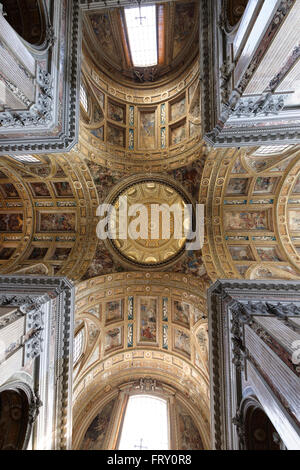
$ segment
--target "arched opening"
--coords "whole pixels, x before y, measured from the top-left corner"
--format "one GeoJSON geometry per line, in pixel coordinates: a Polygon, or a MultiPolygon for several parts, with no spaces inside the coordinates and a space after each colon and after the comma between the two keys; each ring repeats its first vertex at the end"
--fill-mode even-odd
{"type": "Polygon", "coordinates": [[[43,0],[28,1],[30,0],[22,0],[22,3],[18,0],[2,0],[5,17],[8,22],[13,28],[24,40],[33,45],[40,45],[44,41],[45,35],[46,24],[43,4],[43,0]]]}
{"type": "Polygon", "coordinates": [[[0,450],[24,450],[29,420],[29,405],[28,400],[24,392],[19,390],[5,390],[0,393],[0,450]]]}
{"type": "Polygon", "coordinates": [[[118,450],[170,450],[169,439],[169,428],[168,405],[167,400],[159,397],[148,395],[135,395],[129,397],[125,413],[118,450]]]}
{"type": "Polygon", "coordinates": [[[244,407],[244,417],[245,439],[245,450],[284,450],[285,447],[275,428],[267,415],[256,400],[250,399],[245,402],[244,407]]]}

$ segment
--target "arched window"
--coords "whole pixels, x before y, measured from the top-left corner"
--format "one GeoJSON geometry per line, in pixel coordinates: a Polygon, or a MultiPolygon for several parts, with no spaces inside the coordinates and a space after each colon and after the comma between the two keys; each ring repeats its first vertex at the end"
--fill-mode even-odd
{"type": "Polygon", "coordinates": [[[9,155],[10,157],[19,162],[24,163],[36,163],[40,164],[41,162],[40,160],[36,158],[31,155],[9,155]]]}
{"type": "Polygon", "coordinates": [[[129,398],[124,418],[123,426],[119,443],[119,450],[166,450],[170,449],[168,410],[168,405],[167,400],[155,396],[145,395],[134,395],[129,398]]]}
{"type": "Polygon", "coordinates": [[[75,365],[77,363],[81,356],[83,352],[84,334],[84,329],[82,325],[82,328],[76,333],[74,338],[73,355],[73,365],[75,365]]]}
{"type": "Polygon", "coordinates": [[[80,85],[80,102],[83,108],[86,113],[88,112],[88,101],[87,92],[84,86],[82,85],[80,85]]]}

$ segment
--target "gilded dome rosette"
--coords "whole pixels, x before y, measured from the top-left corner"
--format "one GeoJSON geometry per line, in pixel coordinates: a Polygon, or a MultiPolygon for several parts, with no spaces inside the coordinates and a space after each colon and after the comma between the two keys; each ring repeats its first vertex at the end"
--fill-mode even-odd
{"type": "Polygon", "coordinates": [[[184,256],[186,239],[185,230],[189,221],[185,211],[186,205],[190,203],[190,198],[186,191],[172,179],[154,175],[141,177],[138,176],[127,178],[113,189],[105,202],[114,206],[116,218],[109,217],[109,224],[110,234],[115,228],[116,236],[105,241],[107,247],[123,266],[144,269],[161,269],[176,262],[184,256]],[[156,206],[158,210],[164,206],[168,209],[175,206],[179,213],[170,211],[169,223],[162,227],[165,213],[160,213],[155,219],[152,205],[156,206]],[[147,214],[148,227],[144,229],[135,223],[142,213],[147,214]],[[126,196],[127,206],[126,211],[127,219],[122,223],[123,209],[120,209],[120,200],[126,196]],[[120,236],[120,228],[124,228],[125,222],[128,228],[127,237],[120,236]],[[173,218],[177,216],[181,217],[182,226],[178,227],[173,218]],[[136,228],[137,232],[141,234],[138,238],[134,239],[132,228],[136,228]],[[131,208],[138,209],[133,216],[129,216],[131,208]],[[180,231],[176,233],[176,227],[180,231]],[[163,232],[166,227],[167,233],[163,232]],[[176,234],[181,234],[180,238],[176,234]]]}

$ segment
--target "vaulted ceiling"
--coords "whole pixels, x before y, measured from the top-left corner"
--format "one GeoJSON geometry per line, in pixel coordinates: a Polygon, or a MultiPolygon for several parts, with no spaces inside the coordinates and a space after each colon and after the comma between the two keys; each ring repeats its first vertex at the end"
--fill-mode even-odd
{"type": "Polygon", "coordinates": [[[198,53],[198,1],[176,2],[156,4],[157,24],[158,64],[153,67],[134,67],[129,44],[128,35],[124,13],[124,9],[115,9],[87,12],[84,16],[84,28],[83,41],[85,49],[100,69],[113,77],[123,78],[127,81],[136,83],[152,82],[167,77],[173,73],[179,74],[191,63],[198,53]]]}

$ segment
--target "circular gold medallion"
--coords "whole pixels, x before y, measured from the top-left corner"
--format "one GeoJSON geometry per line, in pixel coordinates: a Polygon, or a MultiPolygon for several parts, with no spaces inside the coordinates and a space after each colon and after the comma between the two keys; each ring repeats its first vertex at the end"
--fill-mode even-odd
{"type": "Polygon", "coordinates": [[[109,229],[111,234],[116,234],[108,240],[115,252],[121,255],[122,259],[136,266],[153,267],[161,267],[178,259],[184,253],[186,238],[185,229],[189,224],[189,215],[185,209],[189,201],[187,195],[166,181],[149,178],[132,184],[120,190],[111,202],[114,209],[109,218],[109,229]]]}

